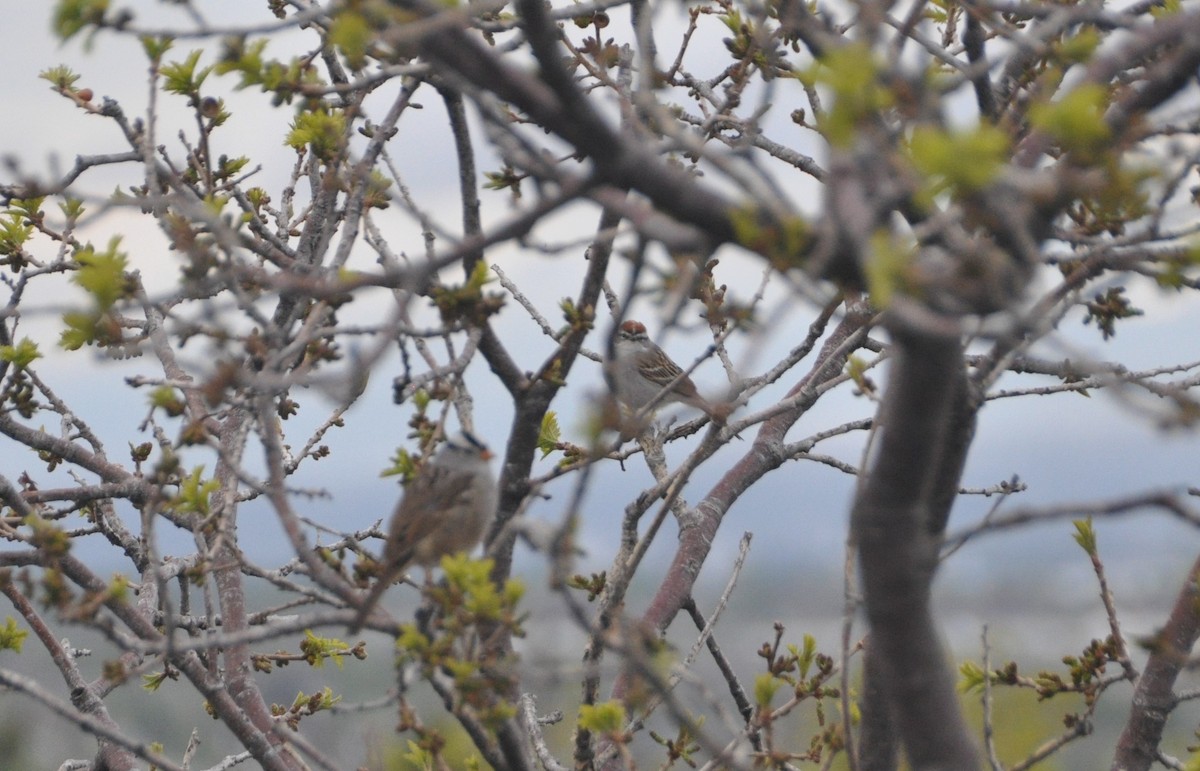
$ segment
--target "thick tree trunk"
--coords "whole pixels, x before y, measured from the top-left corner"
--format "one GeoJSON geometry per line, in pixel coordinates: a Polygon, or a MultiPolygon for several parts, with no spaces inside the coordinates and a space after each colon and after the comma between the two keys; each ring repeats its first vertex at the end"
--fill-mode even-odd
{"type": "MultiPolygon", "coordinates": [[[[896,329],[888,386],[880,408],[877,450],[856,500],[852,516],[853,535],[858,548],[873,664],[869,673],[878,677],[868,691],[885,695],[891,709],[872,704],[864,715],[893,721],[911,766],[919,771],[961,771],[980,767],[977,752],[960,710],[952,670],[948,665],[930,608],[930,585],[937,563],[941,536],[973,431],[972,413],[967,406],[962,344],[958,338],[896,329]]],[[[863,732],[874,743],[886,736],[871,726],[863,732]]]]}

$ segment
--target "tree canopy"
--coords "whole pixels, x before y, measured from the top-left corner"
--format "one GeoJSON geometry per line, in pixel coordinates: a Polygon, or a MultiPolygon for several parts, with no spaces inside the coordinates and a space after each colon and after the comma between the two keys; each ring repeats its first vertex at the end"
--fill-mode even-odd
{"type": "MultiPolygon", "coordinates": [[[[98,740],[94,758],[63,767],[184,768],[253,762],[266,769],[380,767],[533,769],[662,767],[915,769],[1026,768],[1091,740],[1098,705],[1120,702],[1127,719],[1111,750],[1112,769],[1197,768],[1164,749],[1173,711],[1188,698],[1176,682],[1200,633],[1199,566],[1169,579],[1179,595],[1157,630],[1142,639],[1124,630],[1096,523],[1138,512],[1200,526],[1197,479],[1053,506],[1023,505],[1018,477],[969,488],[961,479],[982,410],[995,401],[1091,397],[1166,431],[1191,434],[1200,418],[1194,327],[1164,319],[1166,360],[1144,365],[1113,344],[1085,353],[1063,329],[1083,327],[1112,344],[1134,319],[1197,303],[1200,9],[1195,3],[813,2],[769,0],[430,3],[423,0],[270,1],[232,12],[185,0],[152,8],[103,0],[63,0],[52,5],[53,32],[72,44],[115,46],[141,63],[144,84],[107,82],[103,61],[87,57],[40,71],[81,135],[68,169],[46,169],[2,146],[0,252],[6,298],[0,325],[0,433],[9,439],[0,474],[0,589],[13,608],[0,631],[0,683],[98,740]],[[988,657],[950,666],[931,589],[941,562],[988,534],[1053,520],[1070,521],[1101,600],[1105,637],[1056,651],[1066,669],[1033,671],[988,657]],[[853,481],[844,575],[845,619],[840,642],[778,624],[763,635],[753,674],[736,670],[722,624],[726,606],[755,603],[735,586],[750,540],[744,538],[724,592],[707,608],[694,591],[718,535],[763,480],[787,479],[794,494],[770,502],[770,538],[806,527],[800,472],[815,465],[853,481]],[[447,555],[429,580],[391,588],[421,607],[371,615],[362,639],[343,640],[380,573],[387,508],[348,526],[320,480],[346,449],[340,477],[415,479],[456,429],[475,430],[497,454],[499,497],[480,557],[447,555]],[[669,407],[632,415],[606,393],[620,322],[639,317],[687,373],[708,376],[709,415],[669,407]],[[182,746],[155,744],[121,707],[120,694],[173,682],[194,690],[195,732],[182,746]],[[1019,756],[999,758],[996,739],[1015,723],[999,691],[1075,699],[1019,756]],[[390,709],[405,743],[361,741],[356,758],[331,753],[312,737],[318,720],[354,734],[358,713],[390,709]],[[579,635],[569,696],[534,661],[550,641],[525,634],[546,618],[565,619],[579,635]],[[581,568],[582,514],[600,498],[618,535],[601,571],[581,568]],[[276,704],[271,678],[293,661],[320,668],[317,687],[276,704]],[[356,663],[395,656],[395,677],[347,697],[356,663]],[[949,528],[956,503],[986,495],[987,514],[949,528]],[[63,640],[73,629],[97,636],[101,662],[63,640]],[[58,678],[33,676],[27,647],[36,641],[58,678]],[[223,726],[216,747],[197,750],[208,723],[200,709],[223,726]],[[388,382],[392,405],[352,410],[388,382]],[[354,454],[384,435],[391,458],[354,454]],[[266,531],[281,533],[287,549],[263,552],[266,531]],[[706,347],[689,359],[674,331],[706,347]]],[[[809,578],[791,563],[778,579],[798,592],[809,578]]],[[[32,132],[49,117],[19,115],[32,132]]]]}

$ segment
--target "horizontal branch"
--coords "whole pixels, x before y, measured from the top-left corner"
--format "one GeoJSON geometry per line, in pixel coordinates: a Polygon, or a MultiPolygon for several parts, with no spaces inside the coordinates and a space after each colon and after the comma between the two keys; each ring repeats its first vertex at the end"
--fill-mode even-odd
{"type": "Polygon", "coordinates": [[[0,668],[0,684],[28,695],[76,727],[121,747],[148,762],[168,771],[184,771],[184,769],[148,745],[130,738],[103,721],[90,715],[79,712],[69,705],[61,701],[35,681],[17,673],[0,668]]]}

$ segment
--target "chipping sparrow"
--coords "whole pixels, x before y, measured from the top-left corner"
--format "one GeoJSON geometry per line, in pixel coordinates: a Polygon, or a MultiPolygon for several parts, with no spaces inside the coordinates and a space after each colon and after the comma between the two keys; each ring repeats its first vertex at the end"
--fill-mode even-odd
{"type": "Polygon", "coordinates": [[[614,344],[614,356],[611,365],[612,386],[618,401],[631,411],[638,412],[652,404],[659,406],[672,402],[679,402],[699,409],[717,421],[729,416],[725,405],[715,405],[699,395],[693,382],[665,352],[648,338],[645,326],[640,321],[628,320],[620,325],[614,344]]]}
{"type": "Polygon", "coordinates": [[[392,516],[377,581],[360,604],[358,615],[351,627],[351,634],[357,633],[365,623],[385,590],[401,576],[406,567],[414,563],[429,569],[444,556],[473,549],[479,541],[497,506],[498,489],[489,464],[492,454],[485,445],[469,433],[464,432],[447,439],[443,447],[423,466],[406,486],[403,495],[392,516]]]}

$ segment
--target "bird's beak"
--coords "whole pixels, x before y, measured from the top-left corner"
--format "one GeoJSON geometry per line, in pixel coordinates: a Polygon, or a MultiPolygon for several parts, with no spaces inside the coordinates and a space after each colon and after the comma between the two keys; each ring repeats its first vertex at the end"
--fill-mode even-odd
{"type": "Polygon", "coordinates": [[[489,460],[493,458],[494,454],[488,449],[485,448],[480,450],[480,456],[484,461],[489,460]]]}

